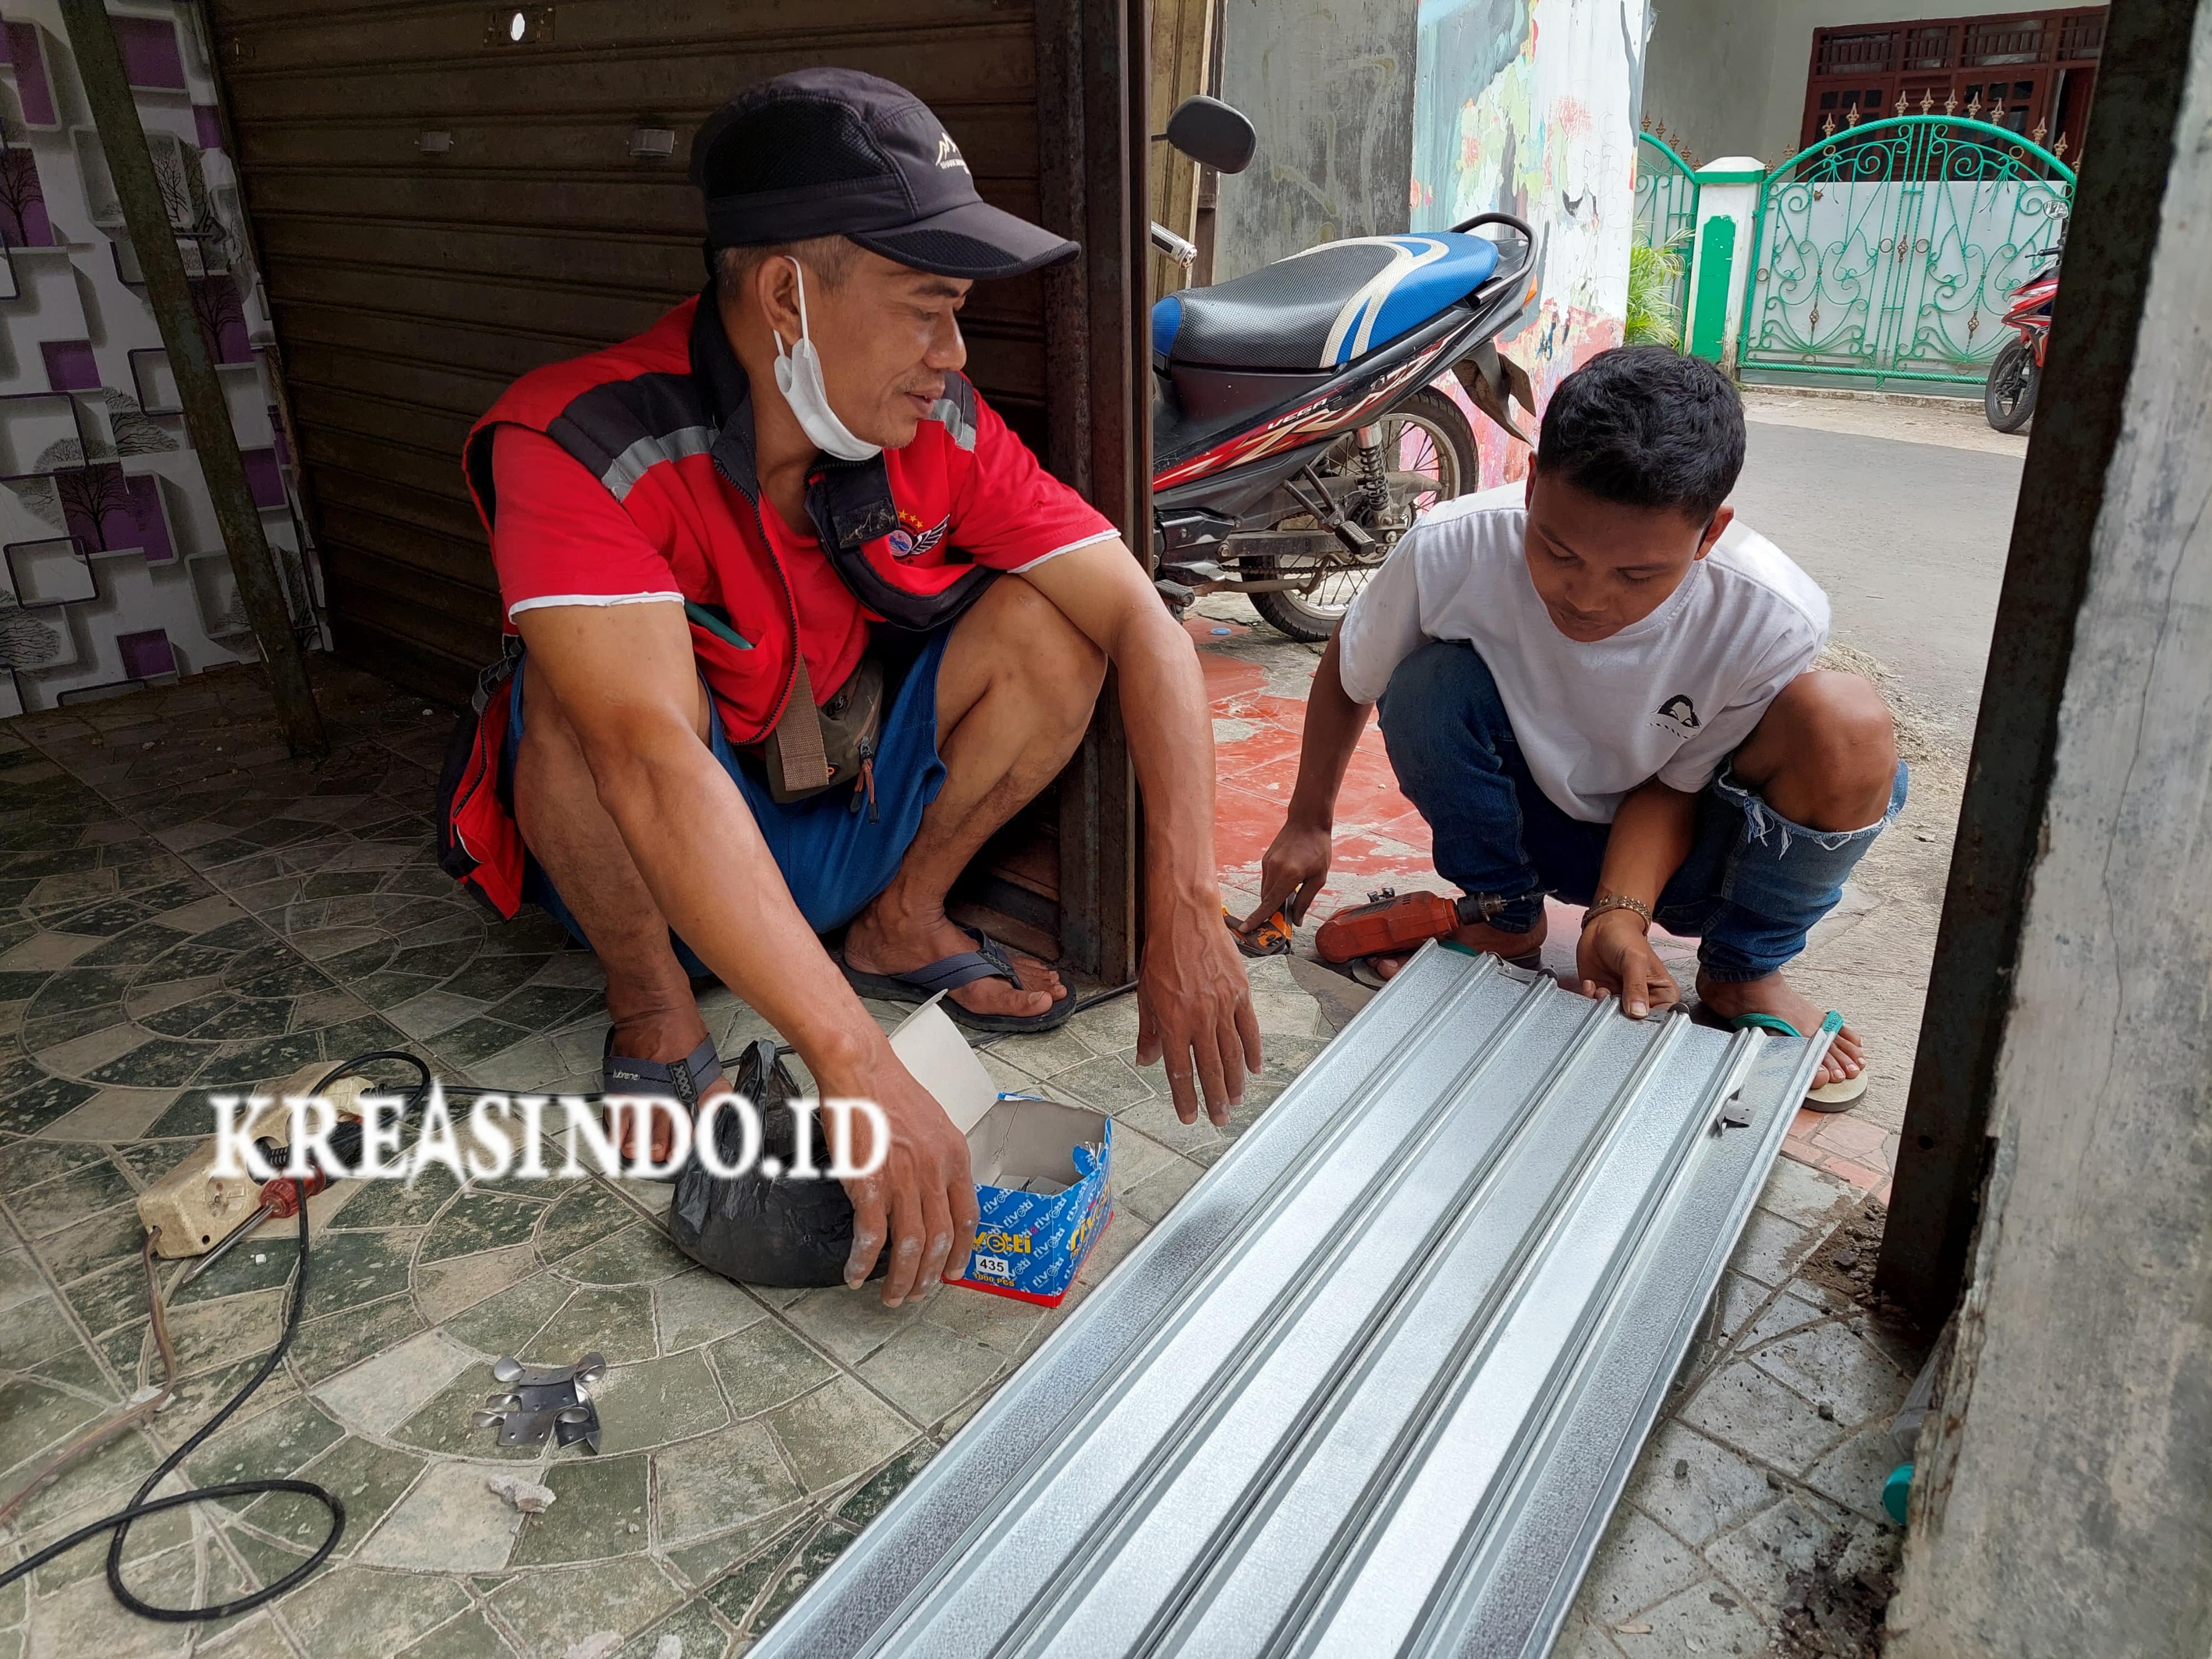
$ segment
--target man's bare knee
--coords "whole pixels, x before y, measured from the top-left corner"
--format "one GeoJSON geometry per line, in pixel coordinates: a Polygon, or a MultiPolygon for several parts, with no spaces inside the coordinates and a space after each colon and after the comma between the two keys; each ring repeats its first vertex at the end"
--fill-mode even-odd
{"type": "Polygon", "coordinates": [[[1836,832],[1862,829],[1879,819],[1892,793],[1898,759],[1893,717],[1879,690],[1860,675],[1815,669],[1800,676],[1776,696],[1754,735],[1753,744],[1774,757],[1772,781],[1764,786],[1771,805],[1808,828],[1836,832]]]}

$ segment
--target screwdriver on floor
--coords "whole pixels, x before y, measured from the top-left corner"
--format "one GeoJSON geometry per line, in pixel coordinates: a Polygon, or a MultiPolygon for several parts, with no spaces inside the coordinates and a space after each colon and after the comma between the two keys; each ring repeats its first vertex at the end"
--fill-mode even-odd
{"type": "MultiPolygon", "coordinates": [[[[307,1200],[331,1183],[329,1171],[315,1164],[304,1177],[278,1176],[262,1186],[260,1206],[181,1273],[170,1293],[180,1291],[213,1266],[260,1224],[271,1218],[288,1219],[295,1216],[307,1200]]],[[[351,1168],[359,1158],[362,1127],[357,1119],[343,1120],[327,1137],[331,1155],[343,1167],[351,1168]]],[[[289,1148],[264,1137],[254,1143],[264,1161],[273,1166],[287,1160],[289,1148]]]]}

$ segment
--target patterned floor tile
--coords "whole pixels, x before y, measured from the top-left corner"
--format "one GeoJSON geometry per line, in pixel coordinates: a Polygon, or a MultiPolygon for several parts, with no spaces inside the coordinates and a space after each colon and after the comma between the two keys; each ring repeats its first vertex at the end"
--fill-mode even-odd
{"type": "Polygon", "coordinates": [[[837,1367],[778,1322],[763,1322],[712,1344],[708,1348],[735,1417],[750,1418],[797,1397],[838,1376],[837,1367]]]}
{"type": "MultiPolygon", "coordinates": [[[[228,1425],[193,1454],[185,1468],[195,1482],[207,1485],[242,1481],[259,1476],[287,1476],[335,1444],[344,1434],[337,1424],[307,1397],[298,1397],[244,1423],[228,1425]]],[[[243,1509],[251,1499],[235,1497],[215,1501],[234,1510],[243,1509]]]]}
{"type": "Polygon", "coordinates": [[[321,1574],[285,1599],[283,1613],[307,1650],[315,1653],[396,1653],[434,1626],[461,1613],[471,1605],[468,1592],[458,1578],[441,1573],[416,1573],[347,1565],[321,1574]]]}
{"type": "Polygon", "coordinates": [[[510,1659],[517,1651],[481,1612],[471,1611],[451,1621],[402,1650],[399,1659],[510,1659]]]}
{"type": "Polygon", "coordinates": [[[532,1341],[566,1303],[573,1289],[567,1282],[535,1270],[538,1264],[526,1249],[530,1272],[507,1288],[485,1297],[445,1320],[443,1328],[453,1337],[480,1352],[495,1356],[539,1352],[532,1341]]]}
{"type": "Polygon", "coordinates": [[[558,1268],[560,1274],[581,1285],[614,1286],[647,1285],[672,1278],[687,1270],[692,1264],[669,1243],[665,1229],[656,1224],[639,1220],[562,1259],[558,1268]]]}
{"type": "MultiPolygon", "coordinates": [[[[857,1368],[860,1376],[908,1418],[921,1424],[933,1424],[986,1389],[1012,1367],[1009,1358],[925,1319],[913,1321],[857,1368]]],[[[959,1291],[940,1291],[939,1297],[957,1296],[959,1291]]]]}
{"type": "Polygon", "coordinates": [[[665,1638],[674,1637],[680,1644],[684,1659],[720,1659],[729,1650],[732,1638],[718,1621],[711,1607],[702,1597],[692,1601],[639,1634],[616,1653],[615,1659],[654,1659],[665,1638]]]}
{"type": "Polygon", "coordinates": [[[858,1536],[858,1531],[841,1522],[830,1522],[819,1528],[787,1562],[779,1577],[771,1584],[756,1612],[751,1626],[754,1631],[764,1630],[816,1580],[858,1536]]]}
{"type": "Polygon", "coordinates": [[[703,1352],[695,1350],[629,1365],[614,1364],[593,1396],[604,1403],[602,1453],[656,1449],[720,1430],[730,1418],[703,1352]]]}
{"type": "Polygon", "coordinates": [[[471,1366],[475,1355],[440,1332],[424,1331],[377,1352],[373,1357],[314,1388],[315,1398],[337,1418],[356,1431],[387,1439],[471,1366]]]}
{"type": "Polygon", "coordinates": [[[550,1508],[526,1522],[512,1558],[515,1566],[562,1565],[643,1553],[647,1547],[648,1461],[644,1455],[608,1455],[604,1449],[597,1458],[558,1461],[546,1471],[544,1482],[556,1495],[550,1508]]]}
{"type": "MultiPolygon", "coordinates": [[[[868,1293],[747,1291],[691,1267],[664,1237],[670,1191],[558,1177],[564,1138],[554,1134],[549,1177],[465,1189],[442,1169],[318,1200],[306,1318],[276,1377],[192,1462],[195,1479],[299,1471],[346,1502],[349,1524],[336,1559],[280,1610],[223,1633],[210,1651],[252,1659],[281,1639],[309,1651],[557,1656],[592,1630],[613,1630],[638,1659],[670,1633],[696,1659],[756,1637],[891,1498],[1054,1319],[1039,1309],[950,1289],[893,1314],[868,1293]],[[475,1422],[499,1354],[567,1361],[602,1352],[602,1452],[501,1447],[475,1422]],[[556,1503],[526,1522],[483,1484],[505,1469],[550,1484],[556,1503]]],[[[208,1088],[254,1085],[373,1046],[420,1047],[451,1077],[477,1070],[509,1086],[591,1085],[606,1024],[598,964],[541,914],[499,923],[458,894],[428,857],[427,805],[447,720],[319,661],[340,750],[319,772],[283,759],[251,696],[195,681],[214,701],[167,701],[133,717],[158,747],[115,756],[76,714],[18,723],[52,759],[0,740],[0,1466],[30,1457],[160,1371],[148,1330],[134,1199],[209,1130],[208,1088]]],[[[246,1378],[275,1335],[292,1244],[256,1238],[172,1305],[183,1382],[153,1437],[125,1440],[41,1495],[36,1525],[124,1492],[246,1378]]],[[[1010,1075],[1116,1079],[1134,1104],[1157,1099],[1156,1082],[1127,1065],[1134,1012],[1109,1004],[1058,1036],[1003,1044],[1010,1075]]],[[[295,1569],[328,1524],[313,1503],[270,1496],[238,1504],[210,1559],[261,1583],[295,1569]]],[[[1166,1207],[1189,1164],[1171,1146],[1130,1139],[1129,1167],[1166,1207]]],[[[701,1011],[726,1052],[768,1027],[725,990],[703,994],[701,1011]]],[[[96,1549],[38,1601],[31,1629],[100,1586],[96,1549]]],[[[1109,1231],[1086,1285],[1142,1230],[1135,1219],[1109,1231]]]]}
{"type": "Polygon", "coordinates": [[[99,1413],[97,1406],[51,1384],[20,1376],[0,1384],[0,1470],[27,1462],[52,1443],[76,1430],[99,1413]]]}
{"type": "Polygon", "coordinates": [[[657,1523],[661,1544],[672,1547],[737,1528],[784,1510],[805,1495],[767,1426],[756,1419],[663,1449],[655,1458],[657,1523]]]}
{"type": "MultiPolygon", "coordinates": [[[[151,1125],[173,1102],[170,1091],[106,1088],[48,1124],[40,1133],[54,1141],[97,1142],[112,1145],[133,1141],[145,1135],[151,1125]]],[[[152,1178],[141,1170],[142,1180],[152,1178]]]]}
{"type": "Polygon", "coordinates": [[[408,1296],[401,1294],[364,1307],[355,1307],[302,1323],[288,1358],[289,1367],[302,1385],[310,1387],[344,1371],[362,1361],[392,1350],[427,1328],[424,1319],[408,1296]]]}
{"type": "Polygon", "coordinates": [[[489,1490],[488,1477],[500,1472],[495,1467],[478,1462],[432,1459],[420,1478],[356,1551],[356,1559],[372,1565],[431,1572],[495,1571],[506,1565],[526,1517],[489,1490]]]}
{"type": "Polygon", "coordinates": [[[653,1358],[656,1346],[650,1299],[623,1288],[583,1288],[576,1290],[534,1340],[534,1351],[563,1360],[571,1360],[594,1351],[617,1366],[653,1358]]]}
{"type": "Polygon", "coordinates": [[[768,1317],[766,1310],[738,1287],[719,1277],[695,1268],[680,1277],[661,1283],[655,1292],[659,1346],[663,1352],[672,1352],[720,1339],[768,1317]]]}
{"type": "Polygon", "coordinates": [[[524,1651],[536,1659],[560,1659],[580,1637],[605,1629],[622,1632],[639,1630],[668,1614],[685,1596],[676,1583],[641,1553],[582,1566],[550,1568],[519,1574],[489,1598],[492,1610],[520,1640],[524,1651]]]}
{"type": "Polygon", "coordinates": [[[536,1201],[507,1197],[495,1189],[467,1193],[448,1206],[430,1229],[422,1248],[422,1261],[436,1261],[527,1242],[549,1206],[536,1201]]]}
{"type": "Polygon", "coordinates": [[[137,1189],[123,1170],[105,1156],[84,1162],[53,1177],[17,1188],[11,1187],[1,1200],[13,1221],[31,1240],[58,1231],[95,1214],[135,1200],[137,1189]]]}
{"type": "Polygon", "coordinates": [[[821,1389],[769,1413],[766,1419],[798,1478],[809,1492],[819,1492],[839,1486],[887,1457],[915,1437],[912,1425],[859,1382],[841,1373],[821,1389]]]}

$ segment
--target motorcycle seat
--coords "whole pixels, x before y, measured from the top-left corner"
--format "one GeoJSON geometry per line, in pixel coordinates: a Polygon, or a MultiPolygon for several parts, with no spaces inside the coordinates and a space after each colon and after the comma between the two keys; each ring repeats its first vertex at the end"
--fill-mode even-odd
{"type": "Polygon", "coordinates": [[[1498,260],[1498,245],[1484,237],[1447,231],[1360,238],[1325,244],[1225,283],[1164,296],[1152,309],[1153,351],[1168,363],[1291,371],[1337,368],[1407,332],[1472,292],[1492,276],[1498,260]]]}

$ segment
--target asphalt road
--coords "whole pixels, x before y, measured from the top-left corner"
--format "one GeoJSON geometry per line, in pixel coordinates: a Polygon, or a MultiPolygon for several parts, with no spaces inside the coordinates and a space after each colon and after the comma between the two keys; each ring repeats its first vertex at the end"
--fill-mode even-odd
{"type": "Polygon", "coordinates": [[[1747,463],[1732,500],[1738,512],[1822,584],[1831,600],[1836,639],[1881,659],[1913,699],[1961,737],[1970,736],[1982,684],[2022,467],[2021,456],[1753,420],[1749,421],[1747,463]]]}

